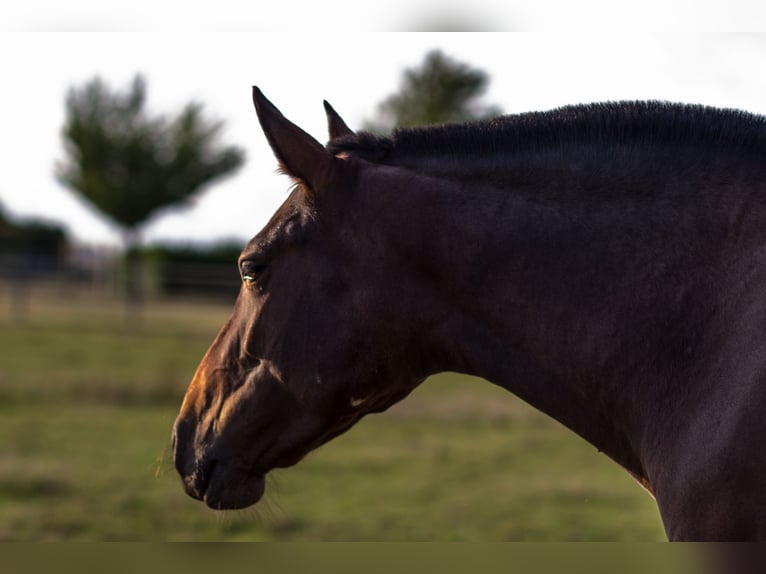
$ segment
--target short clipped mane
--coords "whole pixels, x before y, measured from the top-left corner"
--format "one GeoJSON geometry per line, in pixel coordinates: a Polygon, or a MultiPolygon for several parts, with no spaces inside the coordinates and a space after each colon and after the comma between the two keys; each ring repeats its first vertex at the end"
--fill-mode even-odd
{"type": "Polygon", "coordinates": [[[388,138],[363,132],[334,139],[327,146],[333,154],[345,153],[378,163],[412,163],[421,158],[447,154],[471,156],[519,151],[542,150],[569,144],[641,145],[648,144],[697,145],[737,152],[766,154],[766,117],[732,109],[720,109],[704,106],[651,101],[647,102],[615,102],[568,106],[545,112],[532,112],[498,117],[491,120],[396,130],[388,138]]]}

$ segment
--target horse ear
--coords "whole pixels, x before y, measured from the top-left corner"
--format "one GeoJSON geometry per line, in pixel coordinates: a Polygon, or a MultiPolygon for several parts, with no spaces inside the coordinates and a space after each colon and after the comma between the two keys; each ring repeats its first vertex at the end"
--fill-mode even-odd
{"type": "Polygon", "coordinates": [[[314,188],[319,182],[320,178],[333,163],[335,159],[325,148],[310,135],[284,117],[281,113],[263,94],[258,87],[253,86],[253,99],[260,124],[275,155],[285,173],[304,182],[310,188],[314,188]]]}
{"type": "Polygon", "coordinates": [[[347,125],[341,117],[328,102],[324,99],[324,107],[326,111],[329,135],[331,140],[348,135],[353,135],[354,133],[347,125]]]}

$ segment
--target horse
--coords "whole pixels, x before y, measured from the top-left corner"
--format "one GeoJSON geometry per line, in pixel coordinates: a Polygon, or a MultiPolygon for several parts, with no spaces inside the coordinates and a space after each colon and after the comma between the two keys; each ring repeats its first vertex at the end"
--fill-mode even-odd
{"type": "Polygon", "coordinates": [[[397,130],[387,136],[353,131],[325,100],[330,139],[325,146],[283,116],[256,86],[252,97],[260,125],[280,167],[294,184],[282,206],[243,250],[238,261],[242,284],[231,315],[200,362],[187,391],[173,429],[174,460],[186,493],[215,509],[244,508],[264,496],[264,476],[273,469],[289,467],[366,416],[392,407],[432,374],[449,371],[474,375],[500,386],[572,430],[624,468],[655,498],[669,540],[749,540],[766,538],[766,459],[760,445],[766,434],[766,118],[738,110],[655,101],[582,104],[479,121],[397,130]]]}

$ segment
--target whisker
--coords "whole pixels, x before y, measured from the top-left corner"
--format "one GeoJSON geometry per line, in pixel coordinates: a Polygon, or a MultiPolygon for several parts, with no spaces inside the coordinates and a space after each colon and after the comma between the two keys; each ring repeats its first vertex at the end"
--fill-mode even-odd
{"type": "Polygon", "coordinates": [[[163,448],[156,461],[155,478],[160,479],[164,474],[165,470],[164,466],[168,449],[168,445],[165,445],[163,448]]]}

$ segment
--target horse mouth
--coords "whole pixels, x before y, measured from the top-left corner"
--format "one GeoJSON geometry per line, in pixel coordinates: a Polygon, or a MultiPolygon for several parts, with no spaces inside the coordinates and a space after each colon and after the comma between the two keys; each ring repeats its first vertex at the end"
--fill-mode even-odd
{"type": "Polygon", "coordinates": [[[246,508],[258,502],[263,496],[265,489],[265,475],[260,473],[248,472],[242,469],[219,460],[211,462],[203,472],[199,472],[184,480],[186,492],[194,498],[201,500],[210,508],[217,510],[229,510],[246,508]]]}

